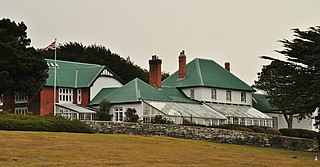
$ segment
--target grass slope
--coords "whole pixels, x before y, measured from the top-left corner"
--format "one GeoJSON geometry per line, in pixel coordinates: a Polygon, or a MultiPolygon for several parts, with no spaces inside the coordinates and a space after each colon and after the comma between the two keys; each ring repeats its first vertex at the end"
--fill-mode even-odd
{"type": "Polygon", "coordinates": [[[93,134],[64,133],[40,132],[0,131],[0,144],[1,148],[0,155],[0,166],[73,166],[167,166],[227,166],[242,167],[240,166],[265,167],[288,166],[292,167],[311,166],[320,166],[320,161],[314,161],[314,157],[318,153],[301,152],[281,149],[263,148],[235,145],[193,140],[179,139],[160,136],[145,137],[141,136],[119,135],[93,134]],[[297,156],[296,160],[291,156],[297,156]]]}

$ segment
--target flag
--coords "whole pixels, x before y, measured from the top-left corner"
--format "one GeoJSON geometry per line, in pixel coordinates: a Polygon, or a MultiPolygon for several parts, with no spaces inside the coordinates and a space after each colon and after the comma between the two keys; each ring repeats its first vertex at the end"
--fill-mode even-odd
{"type": "Polygon", "coordinates": [[[41,49],[42,51],[55,50],[56,48],[56,41],[53,42],[46,47],[41,49]]]}

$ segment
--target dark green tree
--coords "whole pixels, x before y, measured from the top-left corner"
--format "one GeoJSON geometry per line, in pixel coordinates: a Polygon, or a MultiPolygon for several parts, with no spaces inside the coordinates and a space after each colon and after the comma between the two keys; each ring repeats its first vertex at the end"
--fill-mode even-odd
{"type": "Polygon", "coordinates": [[[170,76],[169,72],[164,72],[166,71],[162,72],[161,73],[161,81],[162,81],[169,77],[170,76]]]}
{"type": "Polygon", "coordinates": [[[133,108],[128,108],[126,112],[125,113],[126,117],[125,118],[125,122],[138,122],[139,118],[140,117],[136,114],[136,110],[133,108]]]}
{"type": "Polygon", "coordinates": [[[311,116],[314,111],[320,106],[320,31],[319,27],[311,27],[306,31],[302,31],[298,29],[293,29],[295,38],[291,41],[285,39],[280,41],[283,45],[285,49],[277,52],[283,54],[286,58],[286,60],[280,60],[266,56],[261,57],[264,59],[272,60],[270,64],[263,67],[262,71],[258,75],[259,79],[255,83],[255,87],[265,90],[269,95],[270,102],[272,106],[283,112],[288,123],[288,128],[292,127],[292,115],[298,115],[300,119],[304,118],[307,116],[311,116]]]}
{"type": "Polygon", "coordinates": [[[46,79],[48,76],[47,72],[48,68],[47,64],[45,60],[38,51],[31,47],[29,47],[31,40],[27,36],[26,29],[27,31],[27,26],[22,22],[17,24],[9,19],[3,18],[5,19],[0,20],[0,94],[9,94],[15,92],[19,92],[24,93],[27,95],[33,95],[44,84],[46,79]]]}
{"type": "Polygon", "coordinates": [[[112,114],[111,116],[110,112],[110,108],[111,104],[108,100],[104,98],[105,99],[102,99],[99,103],[99,108],[96,112],[96,116],[98,117],[98,120],[105,121],[111,121],[112,114]]]}
{"type": "MultiPolygon", "coordinates": [[[[148,80],[148,71],[141,68],[137,65],[132,62],[129,57],[125,59],[121,57],[117,54],[111,52],[110,50],[103,46],[92,45],[88,46],[84,46],[83,44],[75,42],[69,42],[59,47],[57,51],[58,55],[57,59],[71,61],[96,64],[105,65],[113,71],[117,75],[126,83],[130,81],[135,78],[139,78],[147,82],[148,80]]],[[[54,52],[45,52],[45,57],[53,59],[54,57],[54,52]]]]}

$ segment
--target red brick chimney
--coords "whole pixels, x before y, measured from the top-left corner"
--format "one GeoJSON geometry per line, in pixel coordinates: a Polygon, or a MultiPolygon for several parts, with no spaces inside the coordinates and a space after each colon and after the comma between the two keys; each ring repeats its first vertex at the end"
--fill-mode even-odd
{"type": "Polygon", "coordinates": [[[185,52],[183,49],[180,53],[179,58],[178,56],[179,62],[179,68],[178,75],[178,79],[182,79],[186,77],[186,57],[185,52]]]}
{"type": "Polygon", "coordinates": [[[158,88],[161,88],[161,68],[162,60],[160,59],[155,55],[153,55],[151,60],[149,60],[149,84],[154,85],[158,88]]]}
{"type": "Polygon", "coordinates": [[[230,62],[225,62],[225,69],[230,72],[230,62]]]}

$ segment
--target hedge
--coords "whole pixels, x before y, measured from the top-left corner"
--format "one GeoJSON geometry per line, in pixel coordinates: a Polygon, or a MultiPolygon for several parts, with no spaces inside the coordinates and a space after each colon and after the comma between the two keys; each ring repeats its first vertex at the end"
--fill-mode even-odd
{"type": "Polygon", "coordinates": [[[26,115],[8,114],[0,114],[0,130],[10,130],[31,131],[40,131],[61,132],[67,132],[88,133],[94,133],[94,130],[88,125],[78,120],[71,120],[64,118],[60,116],[43,116],[45,117],[39,116],[26,115]]]}
{"type": "Polygon", "coordinates": [[[302,138],[313,139],[317,137],[317,132],[309,130],[303,129],[292,129],[282,128],[284,129],[279,129],[279,130],[283,136],[297,137],[302,138]]]}

